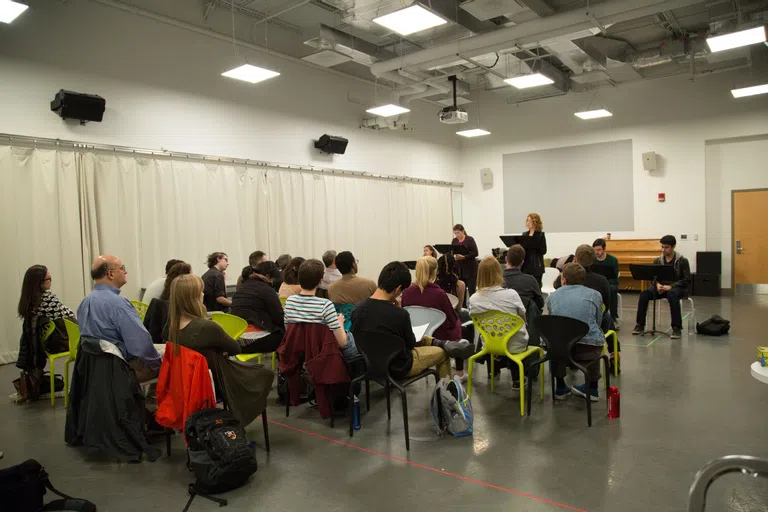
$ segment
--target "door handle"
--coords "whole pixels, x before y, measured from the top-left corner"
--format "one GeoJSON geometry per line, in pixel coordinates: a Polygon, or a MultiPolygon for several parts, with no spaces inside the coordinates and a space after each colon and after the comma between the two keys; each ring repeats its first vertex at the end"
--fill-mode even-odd
{"type": "Polygon", "coordinates": [[[736,254],[742,254],[743,252],[742,244],[740,240],[736,240],[736,254]]]}

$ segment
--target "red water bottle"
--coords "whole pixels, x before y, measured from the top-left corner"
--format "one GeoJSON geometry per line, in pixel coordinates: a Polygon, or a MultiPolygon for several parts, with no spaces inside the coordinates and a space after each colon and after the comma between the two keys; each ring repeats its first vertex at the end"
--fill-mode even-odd
{"type": "Polygon", "coordinates": [[[618,388],[615,386],[610,386],[608,394],[608,417],[613,419],[620,417],[620,394],[618,388]]]}

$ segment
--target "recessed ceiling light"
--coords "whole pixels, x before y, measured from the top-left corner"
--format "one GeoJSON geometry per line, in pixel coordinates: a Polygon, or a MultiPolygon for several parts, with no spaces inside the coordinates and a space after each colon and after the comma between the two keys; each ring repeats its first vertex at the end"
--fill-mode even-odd
{"type": "Polygon", "coordinates": [[[723,35],[707,38],[707,44],[712,52],[717,52],[764,42],[766,42],[766,33],[764,25],[754,28],[723,35]]]}
{"type": "Polygon", "coordinates": [[[254,84],[280,75],[280,73],[247,64],[246,64],[221,74],[223,76],[244,81],[254,84]]]}
{"type": "Polygon", "coordinates": [[[396,105],[390,104],[386,104],[375,108],[367,109],[366,112],[372,114],[383,117],[389,117],[409,112],[411,111],[407,108],[396,105]]]}
{"type": "Polygon", "coordinates": [[[595,110],[579,112],[573,114],[583,120],[587,120],[605,117],[610,117],[614,114],[604,109],[595,110]]]}
{"type": "Polygon", "coordinates": [[[0,22],[6,23],[10,23],[13,21],[28,8],[28,6],[20,3],[9,0],[0,0],[0,22]]]}
{"type": "Polygon", "coordinates": [[[730,90],[734,98],[739,98],[751,96],[768,93],[768,84],[760,85],[742,88],[730,90]]]}
{"type": "Polygon", "coordinates": [[[469,138],[488,135],[492,132],[477,128],[475,129],[465,130],[456,132],[457,135],[469,138]]]}
{"type": "Polygon", "coordinates": [[[535,74],[522,75],[504,80],[508,84],[513,86],[519,89],[523,89],[555,83],[553,80],[540,73],[533,73],[535,74]]]}
{"type": "Polygon", "coordinates": [[[402,35],[407,35],[448,23],[447,21],[434,13],[417,4],[408,7],[377,18],[373,19],[374,22],[402,35]]]}

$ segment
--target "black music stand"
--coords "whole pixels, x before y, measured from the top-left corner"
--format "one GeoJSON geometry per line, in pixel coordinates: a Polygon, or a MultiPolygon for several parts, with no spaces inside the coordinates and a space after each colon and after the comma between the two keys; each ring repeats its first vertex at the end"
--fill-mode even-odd
{"type": "Polygon", "coordinates": [[[433,246],[439,253],[444,254],[451,253],[456,254],[465,255],[469,254],[469,250],[466,246],[459,244],[436,244],[433,246]]]}
{"type": "Polygon", "coordinates": [[[652,334],[669,335],[665,332],[656,329],[656,311],[655,302],[660,299],[656,286],[656,282],[675,282],[676,278],[676,274],[673,266],[669,265],[651,264],[652,265],[630,264],[630,271],[634,280],[647,281],[652,281],[651,285],[653,292],[653,302],[652,325],[651,329],[640,333],[640,335],[652,334]]]}
{"type": "Polygon", "coordinates": [[[401,262],[403,263],[411,270],[415,270],[416,266],[416,260],[407,260],[409,261],[405,261],[401,262]]]}
{"type": "Polygon", "coordinates": [[[520,235],[500,235],[499,237],[504,245],[505,248],[508,248],[519,243],[517,240],[519,236],[520,235]]]}

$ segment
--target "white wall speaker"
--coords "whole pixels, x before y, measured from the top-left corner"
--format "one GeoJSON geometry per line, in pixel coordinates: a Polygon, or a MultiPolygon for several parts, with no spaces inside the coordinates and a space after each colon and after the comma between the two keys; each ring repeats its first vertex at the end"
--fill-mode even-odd
{"type": "Polygon", "coordinates": [[[648,171],[652,171],[657,170],[657,156],[655,152],[647,152],[642,154],[643,166],[644,170],[648,171]]]}
{"type": "Polygon", "coordinates": [[[493,174],[490,168],[485,168],[480,170],[481,178],[481,183],[483,187],[487,188],[493,186],[493,174]]]}

